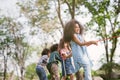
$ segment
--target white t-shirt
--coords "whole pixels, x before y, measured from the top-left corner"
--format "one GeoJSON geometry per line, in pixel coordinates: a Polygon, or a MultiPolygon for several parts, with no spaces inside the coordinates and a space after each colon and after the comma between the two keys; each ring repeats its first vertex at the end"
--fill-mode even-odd
{"type": "Polygon", "coordinates": [[[48,63],[49,59],[48,55],[44,55],[42,56],[41,56],[37,65],[43,67],[46,72],[47,74],[48,72],[48,71],[46,67],[47,63],[48,63]]]}
{"type": "Polygon", "coordinates": [[[45,55],[41,56],[39,60],[38,65],[45,66],[47,65],[49,59],[48,55],[45,55]]]}

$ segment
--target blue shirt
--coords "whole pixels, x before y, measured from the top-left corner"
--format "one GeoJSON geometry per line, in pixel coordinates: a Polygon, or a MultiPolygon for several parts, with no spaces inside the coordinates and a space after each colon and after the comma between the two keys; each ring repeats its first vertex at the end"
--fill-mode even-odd
{"type": "MultiPolygon", "coordinates": [[[[72,54],[75,66],[75,72],[77,72],[81,67],[81,66],[85,64],[86,65],[92,65],[91,61],[88,54],[86,46],[81,46],[76,43],[73,41],[71,41],[70,44],[71,44],[72,54]]],[[[80,41],[83,42],[84,42],[84,41],[81,36],[80,34],[75,34],[80,41]]]]}

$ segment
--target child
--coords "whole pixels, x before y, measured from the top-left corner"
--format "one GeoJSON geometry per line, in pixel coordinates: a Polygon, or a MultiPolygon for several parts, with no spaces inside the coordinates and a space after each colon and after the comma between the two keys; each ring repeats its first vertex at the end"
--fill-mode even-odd
{"type": "Polygon", "coordinates": [[[47,65],[47,68],[51,76],[51,80],[60,80],[60,76],[59,71],[58,61],[61,61],[61,59],[58,52],[58,44],[53,44],[50,48],[51,53],[50,56],[49,61],[47,65]]]}
{"type": "Polygon", "coordinates": [[[60,40],[59,48],[60,54],[62,58],[62,80],[66,80],[66,77],[69,76],[70,76],[70,80],[74,80],[74,74],[73,76],[74,70],[74,65],[72,59],[72,53],[70,47],[68,43],[65,43],[63,39],[60,40]]]}
{"type": "Polygon", "coordinates": [[[86,46],[92,45],[93,44],[97,45],[97,41],[88,41],[86,42],[83,38],[82,33],[83,35],[83,26],[77,21],[73,19],[71,20],[65,25],[64,32],[64,39],[65,41],[70,43],[72,51],[72,54],[75,66],[75,72],[77,73],[81,67],[83,67],[85,74],[84,72],[85,78],[85,80],[92,80],[91,73],[91,61],[88,54],[86,46]]]}
{"type": "Polygon", "coordinates": [[[36,67],[36,72],[39,78],[39,80],[48,80],[45,70],[46,66],[47,65],[50,54],[50,50],[46,48],[44,49],[43,50],[41,54],[42,56],[40,58],[38,63],[36,67]]]}

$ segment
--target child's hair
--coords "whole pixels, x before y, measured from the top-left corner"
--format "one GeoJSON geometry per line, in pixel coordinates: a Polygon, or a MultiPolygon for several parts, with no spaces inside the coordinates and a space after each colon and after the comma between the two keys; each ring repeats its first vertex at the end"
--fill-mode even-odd
{"type": "Polygon", "coordinates": [[[77,20],[73,19],[68,22],[67,23],[64,28],[64,30],[63,37],[65,42],[70,42],[73,38],[73,36],[75,32],[74,33],[74,28],[76,25],[77,23],[79,25],[80,29],[80,34],[83,34],[83,27],[77,20]]]}
{"type": "Polygon", "coordinates": [[[64,48],[64,40],[65,39],[61,38],[59,44],[59,50],[63,48],[64,48]]]}
{"type": "Polygon", "coordinates": [[[47,54],[51,51],[47,48],[44,48],[41,54],[42,55],[49,55],[47,54]]]}
{"type": "MultiPolygon", "coordinates": [[[[64,44],[69,42],[65,42],[63,37],[62,39],[61,37],[59,44],[59,49],[60,49],[64,48],[64,44]]],[[[69,45],[66,46],[69,48],[69,45]]]]}
{"type": "Polygon", "coordinates": [[[54,44],[50,47],[50,51],[53,52],[58,50],[58,44],[56,44],[58,43],[54,44]]]}

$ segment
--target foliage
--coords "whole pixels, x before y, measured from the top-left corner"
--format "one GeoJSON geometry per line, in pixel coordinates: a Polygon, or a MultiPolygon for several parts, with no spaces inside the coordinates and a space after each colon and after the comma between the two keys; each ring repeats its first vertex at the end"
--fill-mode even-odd
{"type": "MultiPolygon", "coordinates": [[[[91,20],[88,24],[90,23],[91,24],[95,25],[94,30],[99,37],[102,38],[105,50],[106,62],[105,69],[107,76],[107,78],[111,78],[112,69],[114,68],[114,63],[113,65],[114,61],[115,52],[118,42],[118,40],[116,36],[119,36],[120,35],[119,32],[119,28],[120,30],[119,25],[120,25],[119,16],[120,10],[119,12],[120,4],[119,6],[120,1],[119,0],[113,1],[109,0],[105,0],[95,1],[96,0],[88,1],[86,0],[83,4],[88,10],[92,16],[91,20]],[[109,46],[111,45],[107,43],[111,43],[112,47],[110,48],[109,46]]],[[[93,28],[92,26],[91,28],[93,28]]]]}
{"type": "MultiPolygon", "coordinates": [[[[20,70],[20,74],[23,75],[24,69],[25,63],[25,59],[26,61],[29,55],[30,55],[31,51],[29,51],[29,48],[28,43],[24,42],[24,38],[25,38],[24,34],[21,33],[22,28],[22,24],[20,24],[20,23],[13,20],[13,18],[7,17],[4,16],[1,20],[3,19],[4,20],[0,25],[0,38],[1,36],[0,43],[0,47],[1,51],[0,49],[1,53],[0,54],[4,63],[1,64],[4,64],[4,71],[3,69],[4,76],[4,80],[7,76],[5,75],[9,72],[7,70],[11,67],[8,67],[8,62],[12,63],[13,65],[11,66],[16,67],[12,70],[16,69],[18,70],[17,66],[19,66],[20,70]]],[[[23,76],[21,77],[23,80],[23,76]]]]}
{"type": "Polygon", "coordinates": [[[31,0],[27,0],[29,1],[21,2],[16,3],[20,6],[21,10],[21,11],[25,16],[26,17],[29,19],[29,24],[33,25],[32,26],[32,27],[36,26],[43,30],[44,31],[48,33],[49,32],[50,32],[55,28],[57,28],[56,22],[57,24],[56,15],[53,11],[50,10],[53,10],[51,6],[52,5],[54,4],[50,2],[52,1],[46,0],[37,0],[35,1],[31,0]],[[52,14],[54,15],[51,15],[52,14]]]}
{"type": "Polygon", "coordinates": [[[113,65],[113,69],[120,70],[120,64],[114,63],[109,63],[107,64],[103,64],[101,68],[99,69],[102,70],[107,70],[107,68],[111,65],[113,65]]]}
{"type": "MultiPolygon", "coordinates": [[[[1,21],[0,28],[0,56],[2,57],[2,61],[4,65],[4,70],[2,67],[1,70],[3,71],[1,71],[3,74],[3,78],[4,80],[7,79],[7,67],[8,69],[7,64],[9,58],[10,58],[12,50],[12,47],[10,47],[14,44],[13,39],[13,37],[11,35],[9,29],[11,28],[7,26],[9,25],[7,24],[10,24],[10,21],[13,19],[5,17],[2,16],[0,20],[1,21]]],[[[2,63],[1,64],[2,66],[2,63]]]]}
{"type": "Polygon", "coordinates": [[[27,66],[26,70],[25,75],[27,79],[32,80],[38,75],[34,74],[36,73],[35,68],[36,68],[36,64],[34,63],[32,64],[27,66]]]}

